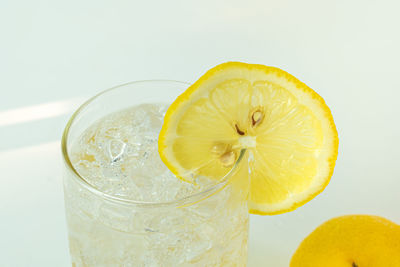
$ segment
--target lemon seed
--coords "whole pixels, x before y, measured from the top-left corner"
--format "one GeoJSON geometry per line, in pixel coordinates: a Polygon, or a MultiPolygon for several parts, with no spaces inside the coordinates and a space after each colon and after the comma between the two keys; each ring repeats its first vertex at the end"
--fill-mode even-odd
{"type": "Polygon", "coordinates": [[[227,145],[223,143],[218,143],[214,145],[211,149],[211,153],[215,155],[219,155],[218,156],[223,154],[226,150],[227,149],[227,145]]]}
{"type": "Polygon", "coordinates": [[[229,151],[225,153],[220,157],[220,160],[222,164],[224,167],[228,167],[232,166],[235,162],[236,158],[236,153],[232,151],[229,151]]]}
{"type": "Polygon", "coordinates": [[[253,114],[251,118],[252,118],[252,125],[253,127],[259,125],[261,122],[264,116],[264,115],[260,110],[256,110],[253,114]]]}

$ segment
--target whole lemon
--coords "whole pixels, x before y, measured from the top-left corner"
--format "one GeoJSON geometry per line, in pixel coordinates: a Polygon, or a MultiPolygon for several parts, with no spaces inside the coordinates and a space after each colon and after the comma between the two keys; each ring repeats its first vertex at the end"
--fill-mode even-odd
{"type": "Polygon", "coordinates": [[[331,219],[317,228],[308,236],[304,239],[292,257],[290,264],[291,267],[376,267],[400,267],[400,226],[382,217],[367,215],[348,215],[331,219]]]}

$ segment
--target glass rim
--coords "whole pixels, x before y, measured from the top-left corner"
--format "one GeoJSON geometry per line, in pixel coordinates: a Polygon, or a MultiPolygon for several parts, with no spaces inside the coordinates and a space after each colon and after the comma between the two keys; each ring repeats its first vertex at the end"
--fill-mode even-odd
{"type": "Polygon", "coordinates": [[[85,101],[72,115],[68,121],[62,134],[61,145],[62,154],[64,163],[69,171],[72,172],[73,180],[92,193],[106,200],[119,204],[138,207],[166,207],[170,206],[175,207],[187,206],[199,202],[224,188],[238,168],[238,166],[244,156],[246,149],[241,149],[239,155],[231,169],[223,176],[219,179],[217,183],[212,185],[201,191],[175,200],[167,201],[154,202],[140,201],[117,196],[103,192],[91,184],[83,177],[82,177],[74,167],[70,159],[67,147],[68,141],[68,135],[73,124],[77,116],[88,106],[99,97],[109,92],[125,86],[136,84],[145,83],[161,82],[162,83],[177,83],[182,85],[184,84],[190,86],[190,83],[174,80],[157,79],[153,80],[141,80],[124,83],[104,90],[85,101]]]}

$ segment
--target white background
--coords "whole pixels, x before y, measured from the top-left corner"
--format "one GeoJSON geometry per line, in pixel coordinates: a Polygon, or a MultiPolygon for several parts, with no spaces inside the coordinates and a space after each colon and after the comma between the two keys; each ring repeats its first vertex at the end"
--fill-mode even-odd
{"type": "Polygon", "coordinates": [[[61,167],[60,138],[63,128],[72,112],[84,99],[106,88],[133,80],[154,79],[171,79],[192,82],[214,65],[231,60],[265,64],[280,67],[296,76],[318,92],[331,108],[340,135],[340,151],[334,175],[327,189],[308,204],[290,213],[277,216],[251,216],[249,266],[287,266],[291,256],[302,239],[318,225],[329,218],[344,214],[366,213],[380,215],[400,224],[400,173],[399,169],[400,131],[400,51],[400,21],[398,1],[320,1],[316,0],[296,1],[221,1],[217,0],[187,1],[54,1],[48,0],[24,1],[0,0],[0,256],[0,266],[69,266],[61,180],[61,167]]]}

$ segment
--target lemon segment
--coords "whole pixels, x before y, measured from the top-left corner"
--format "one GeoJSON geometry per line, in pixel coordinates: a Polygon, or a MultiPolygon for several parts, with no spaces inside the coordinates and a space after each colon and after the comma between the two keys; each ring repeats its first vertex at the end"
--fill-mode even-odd
{"type": "Polygon", "coordinates": [[[165,164],[178,176],[184,179],[189,175],[202,175],[215,179],[221,179],[234,164],[241,150],[245,148],[250,156],[248,161],[241,162],[250,174],[250,192],[248,202],[250,212],[258,214],[276,214],[292,210],[308,201],[324,189],[328,183],[332,174],[338,150],[338,140],[336,128],[330,111],[322,98],[311,89],[291,75],[277,68],[237,62],[229,62],[218,66],[210,70],[176,99],[167,111],[159,138],[159,153],[165,164]]]}

